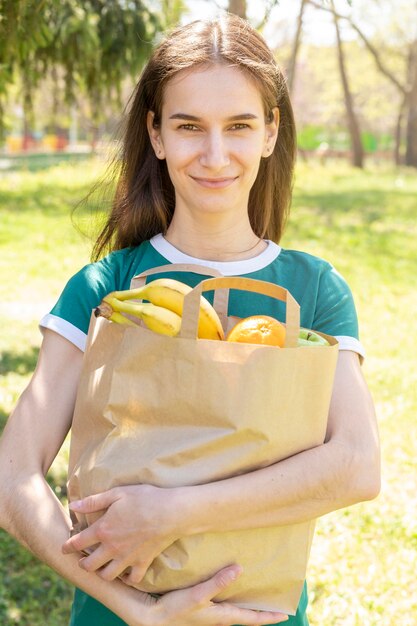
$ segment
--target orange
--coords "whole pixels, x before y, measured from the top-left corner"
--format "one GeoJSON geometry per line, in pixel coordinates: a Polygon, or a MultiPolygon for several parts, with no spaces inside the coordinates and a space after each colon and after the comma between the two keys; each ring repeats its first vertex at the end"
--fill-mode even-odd
{"type": "Polygon", "coordinates": [[[286,329],[284,325],[272,317],[265,315],[255,315],[240,320],[230,331],[226,339],[228,341],[267,345],[284,347],[286,329]]]}

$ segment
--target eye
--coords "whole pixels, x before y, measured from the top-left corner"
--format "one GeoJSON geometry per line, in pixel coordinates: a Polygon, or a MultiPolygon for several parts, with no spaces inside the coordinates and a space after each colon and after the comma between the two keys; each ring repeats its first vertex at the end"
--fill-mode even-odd
{"type": "Polygon", "coordinates": [[[233,130],[243,130],[251,127],[247,124],[243,123],[236,123],[230,128],[233,130]]]}
{"type": "Polygon", "coordinates": [[[178,127],[180,129],[192,131],[198,130],[198,127],[193,124],[189,123],[185,124],[183,124],[178,127]]]}

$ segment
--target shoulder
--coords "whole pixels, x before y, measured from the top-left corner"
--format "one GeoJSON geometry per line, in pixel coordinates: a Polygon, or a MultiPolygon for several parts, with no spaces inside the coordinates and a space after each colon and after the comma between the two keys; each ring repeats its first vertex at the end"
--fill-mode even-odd
{"type": "Polygon", "coordinates": [[[292,267],[296,270],[303,270],[311,274],[318,275],[334,269],[333,265],[328,261],[323,258],[319,257],[303,251],[292,249],[281,248],[279,256],[280,262],[285,266],[292,267]]]}
{"type": "Polygon", "coordinates": [[[281,248],[279,259],[280,264],[287,281],[299,286],[303,289],[320,291],[322,296],[326,295],[325,293],[330,285],[332,290],[337,290],[350,291],[347,281],[331,262],[325,259],[306,252],[290,249],[281,248]]]}
{"type": "Polygon", "coordinates": [[[69,287],[91,292],[102,295],[103,289],[109,291],[128,288],[131,279],[145,254],[148,242],[144,242],[138,246],[133,248],[127,248],[111,252],[110,254],[97,261],[87,264],[71,277],[67,285],[69,287]]]}
{"type": "Polygon", "coordinates": [[[341,348],[352,349],[364,355],[363,347],[358,343],[359,333],[357,315],[353,296],[348,282],[332,263],[325,259],[302,251],[282,248],[277,258],[275,269],[275,277],[277,282],[289,290],[300,305],[302,325],[338,337],[341,348]]]}
{"type": "Polygon", "coordinates": [[[87,264],[70,278],[53,308],[40,322],[40,326],[52,329],[65,337],[83,350],[91,316],[92,311],[100,303],[104,296],[112,291],[129,289],[131,279],[142,265],[148,242],[142,244],[134,248],[128,248],[112,252],[98,261],[87,264]]]}
{"type": "Polygon", "coordinates": [[[114,281],[123,272],[126,267],[131,265],[140,253],[141,245],[137,248],[126,248],[112,252],[98,261],[87,264],[74,275],[72,279],[84,279],[94,284],[96,282],[110,279],[114,281]]]}

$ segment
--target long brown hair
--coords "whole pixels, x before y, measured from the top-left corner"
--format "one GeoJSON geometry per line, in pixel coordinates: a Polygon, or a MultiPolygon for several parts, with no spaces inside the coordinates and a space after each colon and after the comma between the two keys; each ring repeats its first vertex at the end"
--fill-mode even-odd
{"type": "Polygon", "coordinates": [[[266,120],[271,122],[271,110],[278,105],[280,112],[279,136],[273,153],[267,158],[262,158],[257,177],[250,193],[248,210],[251,226],[256,234],[278,242],[281,237],[291,202],[292,184],[296,150],[296,135],[293,113],[285,80],[270,50],[261,36],[245,21],[232,14],[226,14],[213,21],[196,21],[173,30],[155,50],[148,62],[132,95],[130,108],[126,119],[120,153],[117,158],[119,170],[116,191],[109,216],[97,239],[93,251],[93,260],[98,259],[104,252],[138,245],[156,234],[167,230],[175,208],[175,193],[165,161],[157,159],[152,148],[146,126],[147,112],[154,111],[154,125],[160,123],[164,88],[168,81],[180,71],[194,67],[225,63],[238,67],[255,81],[263,100],[266,120]]]}

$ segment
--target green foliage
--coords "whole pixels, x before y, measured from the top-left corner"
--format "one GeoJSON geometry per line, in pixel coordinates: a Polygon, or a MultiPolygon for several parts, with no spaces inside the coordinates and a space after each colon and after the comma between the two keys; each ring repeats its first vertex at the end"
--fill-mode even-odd
{"type": "MultiPolygon", "coordinates": [[[[293,100],[296,116],[300,130],[307,126],[320,126],[330,131],[340,128],[346,128],[346,116],[339,72],[334,46],[317,46],[304,44],[301,48],[293,100]]],[[[402,98],[397,89],[376,69],[374,61],[358,42],[352,41],[343,44],[349,81],[357,114],[360,122],[361,131],[371,133],[377,136],[388,133],[393,137],[402,98]]],[[[386,52],[390,59],[391,70],[402,80],[405,73],[405,57],[395,56],[390,51],[386,52]]]]}
{"type": "MultiPolygon", "coordinates": [[[[108,100],[116,100],[120,106],[120,92],[123,79],[128,75],[135,76],[149,54],[151,44],[160,24],[157,13],[149,9],[147,4],[141,0],[43,0],[39,2],[24,0],[0,0],[0,97],[4,97],[10,84],[17,73],[22,79],[25,111],[30,116],[34,90],[48,71],[59,68],[65,73],[65,101],[69,103],[74,101],[79,90],[87,95],[91,103],[95,124],[100,120],[103,103],[108,100]]],[[[3,121],[0,114],[0,128],[3,121]]]]}
{"type": "MultiPolygon", "coordinates": [[[[417,455],[417,392],[413,335],[417,313],[417,294],[414,288],[417,271],[415,203],[417,181],[413,170],[371,166],[364,171],[353,170],[346,165],[330,163],[324,168],[312,160],[298,165],[292,214],[282,245],[325,257],[347,278],[354,294],[360,319],[361,337],[368,353],[363,368],[374,398],[380,425],[383,462],[383,488],[378,500],[337,511],[318,520],[309,569],[310,604],[309,613],[312,624],[355,626],[413,626],[417,612],[417,600],[414,592],[417,547],[415,459],[417,455]]],[[[101,173],[102,164],[93,161],[89,163],[67,164],[35,172],[15,171],[0,175],[0,272],[3,278],[0,284],[0,343],[4,349],[0,381],[0,422],[1,426],[30,378],[40,341],[38,321],[54,302],[67,279],[89,259],[90,243],[79,235],[71,223],[71,209],[101,173]]],[[[71,589],[3,533],[0,538],[0,625],[67,626],[71,589]]],[[[64,471],[68,450],[64,447],[52,469],[49,480],[57,494],[64,498],[64,471]]],[[[80,221],[91,219],[87,211],[80,211],[80,221]]]]}
{"type": "MultiPolygon", "coordinates": [[[[311,151],[317,150],[323,143],[328,144],[329,147],[336,150],[347,150],[349,147],[349,137],[346,129],[342,128],[327,128],[322,126],[306,125],[299,130],[297,136],[299,146],[302,150],[311,151]]],[[[365,131],[361,133],[362,143],[365,151],[372,154],[378,150],[393,150],[393,140],[392,136],[386,133],[373,133],[369,131],[365,131]]]]}
{"type": "Polygon", "coordinates": [[[161,6],[160,17],[159,17],[163,30],[169,29],[179,24],[180,20],[183,15],[187,14],[188,10],[185,0],[161,0],[161,6]]]}
{"type": "Polygon", "coordinates": [[[0,589],[0,623],[4,626],[55,626],[68,624],[69,618],[69,609],[73,592],[70,586],[49,568],[42,564],[19,546],[12,538],[0,530],[1,557],[0,562],[0,575],[2,582],[0,589]]]}

